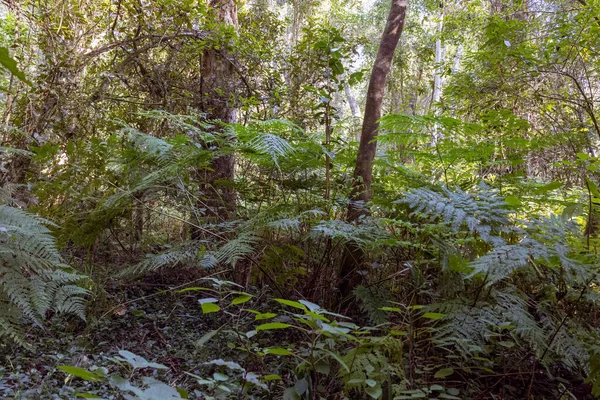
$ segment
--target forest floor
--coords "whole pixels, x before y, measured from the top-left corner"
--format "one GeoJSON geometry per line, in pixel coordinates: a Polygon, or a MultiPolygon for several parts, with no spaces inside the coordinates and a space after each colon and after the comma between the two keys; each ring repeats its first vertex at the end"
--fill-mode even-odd
{"type": "MultiPolygon", "coordinates": [[[[226,313],[203,314],[197,300],[205,295],[198,291],[178,293],[177,289],[183,288],[182,281],[189,281],[191,286],[202,285],[197,277],[187,277],[163,275],[138,282],[129,282],[106,287],[105,298],[101,297],[90,303],[90,314],[87,323],[75,319],[53,318],[43,328],[30,328],[26,335],[29,348],[16,346],[0,348],[0,352],[3,362],[0,368],[0,399],[54,400],[75,399],[77,393],[92,392],[104,399],[111,400],[123,399],[123,393],[106,382],[87,382],[66,374],[58,366],[74,366],[93,371],[97,368],[105,368],[109,374],[116,373],[129,379],[128,371],[114,362],[120,350],[125,350],[142,357],[151,362],[160,363],[168,368],[163,370],[146,369],[138,370],[131,381],[138,382],[142,376],[152,376],[175,387],[184,389],[190,393],[190,399],[203,398],[193,392],[199,388],[197,381],[185,372],[201,376],[206,375],[207,369],[202,363],[217,358],[229,359],[235,356],[231,344],[224,338],[205,342],[201,339],[205,334],[232,322],[226,313]]],[[[576,399],[590,399],[589,386],[582,383],[566,381],[576,399]]],[[[535,392],[544,394],[541,398],[548,398],[545,388],[552,386],[550,382],[546,382],[540,369],[540,377],[534,388],[535,392]]],[[[498,378],[489,381],[492,388],[497,384],[498,378]]],[[[483,399],[491,398],[483,394],[472,398],[483,399]]],[[[516,379],[511,383],[517,386],[524,383],[516,379]]],[[[259,307],[263,300],[260,295],[257,301],[259,307]]]]}
{"type": "Polygon", "coordinates": [[[207,360],[199,353],[210,351],[207,347],[194,345],[202,335],[218,324],[218,317],[204,316],[198,304],[196,295],[174,293],[168,284],[145,284],[128,285],[128,289],[114,288],[108,294],[109,299],[107,310],[91,317],[86,325],[79,321],[56,318],[42,328],[31,328],[25,337],[31,347],[25,348],[16,346],[6,347],[0,350],[4,368],[0,368],[0,399],[58,399],[75,398],[76,393],[89,391],[92,385],[96,394],[106,399],[122,398],[109,384],[88,383],[73,377],[67,379],[67,374],[59,369],[60,364],[84,368],[105,367],[111,372],[115,371],[114,357],[118,355],[118,350],[127,350],[148,360],[165,365],[169,368],[159,373],[158,379],[185,388],[195,383],[194,379],[184,374],[183,371],[196,372],[200,359],[207,360]]]}

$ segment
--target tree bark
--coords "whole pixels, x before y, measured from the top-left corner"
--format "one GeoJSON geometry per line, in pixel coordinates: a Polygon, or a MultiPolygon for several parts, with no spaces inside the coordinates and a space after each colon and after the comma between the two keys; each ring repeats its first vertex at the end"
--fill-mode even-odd
{"type": "MultiPolygon", "coordinates": [[[[371,199],[372,169],[377,147],[376,141],[386,84],[387,76],[390,70],[394,53],[403,29],[408,0],[392,0],[391,7],[371,74],[367,95],[359,148],[354,173],[354,180],[347,217],[347,222],[356,222],[360,216],[369,214],[364,204],[371,199]]],[[[348,242],[346,248],[339,274],[339,293],[342,299],[347,298],[353,288],[361,282],[361,276],[358,271],[364,259],[363,251],[356,242],[348,242]]]]}
{"type": "MultiPolygon", "coordinates": [[[[355,97],[353,93],[352,94],[352,90],[348,84],[346,84],[344,90],[345,88],[345,93],[349,107],[351,111],[351,114],[353,118],[358,118],[360,115],[360,111],[355,97]]],[[[360,142],[360,132],[357,128],[355,135],[356,142],[360,142]]]]}
{"type": "MultiPolygon", "coordinates": [[[[444,14],[442,8],[441,12],[440,21],[438,24],[438,37],[435,43],[435,62],[434,85],[431,105],[435,115],[439,115],[439,103],[441,99],[442,91],[442,78],[443,68],[442,64],[444,55],[444,49],[442,43],[441,37],[443,29],[443,22],[444,14]]],[[[433,129],[432,144],[435,147],[438,142],[442,137],[440,133],[438,124],[435,124],[433,129]]]]}
{"type": "MultiPolygon", "coordinates": [[[[226,123],[236,122],[237,112],[235,102],[235,94],[239,85],[234,66],[227,58],[224,50],[216,50],[208,47],[202,54],[201,84],[202,102],[201,108],[208,120],[217,120],[226,123]]],[[[197,209],[206,209],[205,216],[214,219],[226,220],[235,212],[236,196],[233,186],[235,161],[233,153],[217,156],[213,161],[211,167],[212,171],[207,172],[203,180],[202,189],[204,200],[198,202],[197,209]]],[[[232,25],[237,32],[238,26],[237,8],[234,0],[210,0],[210,5],[217,20],[224,24],[232,25]]],[[[192,238],[197,240],[200,236],[200,232],[192,231],[192,238]]],[[[214,129],[219,130],[219,126],[214,129]]]]}

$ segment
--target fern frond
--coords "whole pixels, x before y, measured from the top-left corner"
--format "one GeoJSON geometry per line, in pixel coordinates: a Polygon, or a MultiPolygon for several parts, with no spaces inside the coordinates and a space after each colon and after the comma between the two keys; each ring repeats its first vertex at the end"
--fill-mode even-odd
{"type": "Polygon", "coordinates": [[[55,242],[46,225],[52,225],[49,221],[18,209],[3,205],[0,210],[0,297],[7,300],[0,308],[1,315],[6,307],[10,308],[4,316],[0,315],[0,335],[15,338],[19,331],[18,326],[13,326],[15,319],[8,316],[14,314],[18,309],[19,315],[40,325],[49,311],[73,314],[85,319],[85,297],[89,292],[75,284],[84,277],[65,271],[67,267],[55,246],[55,242]]]}
{"type": "Polygon", "coordinates": [[[153,272],[163,268],[174,268],[178,266],[189,267],[198,267],[208,269],[215,267],[217,263],[213,254],[205,250],[206,241],[192,241],[179,246],[171,248],[159,254],[150,254],[143,260],[137,264],[124,270],[119,276],[138,275],[153,272]]]}
{"type": "Polygon", "coordinates": [[[415,215],[432,220],[440,218],[449,225],[455,233],[465,224],[471,233],[476,233],[484,240],[497,245],[504,242],[497,234],[504,231],[510,222],[508,216],[510,212],[503,198],[498,196],[497,192],[481,185],[478,191],[472,194],[467,193],[458,188],[454,192],[442,187],[441,193],[426,188],[416,189],[406,193],[406,197],[395,202],[402,204],[407,204],[413,211],[415,215]]]}
{"type": "Polygon", "coordinates": [[[366,220],[356,225],[339,220],[324,220],[316,224],[311,230],[310,235],[316,238],[324,238],[340,239],[344,241],[353,241],[362,245],[373,245],[378,240],[383,239],[389,236],[388,232],[383,229],[372,221],[366,220]]]}
{"type": "Polygon", "coordinates": [[[275,165],[279,166],[278,159],[284,157],[291,155],[295,150],[288,141],[276,135],[268,133],[264,133],[255,136],[248,144],[252,149],[260,154],[268,155],[275,165]]]}
{"type": "Polygon", "coordinates": [[[241,259],[254,253],[255,251],[254,247],[258,241],[257,237],[250,233],[243,233],[234,239],[229,241],[216,250],[214,256],[217,261],[225,264],[234,265],[241,259]]]}

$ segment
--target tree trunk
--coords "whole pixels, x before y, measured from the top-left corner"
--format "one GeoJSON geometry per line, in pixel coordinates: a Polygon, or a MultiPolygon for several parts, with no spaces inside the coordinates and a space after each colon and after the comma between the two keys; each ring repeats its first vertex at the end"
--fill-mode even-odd
{"type": "MultiPolygon", "coordinates": [[[[347,84],[346,83],[344,90],[345,88],[345,93],[350,110],[353,118],[358,118],[360,115],[360,111],[355,97],[349,85],[347,84]]],[[[356,141],[360,142],[360,132],[357,128],[355,135],[355,137],[356,141]]]]}
{"type": "MultiPolygon", "coordinates": [[[[371,199],[371,191],[372,169],[377,147],[376,141],[387,77],[391,67],[393,56],[403,28],[408,0],[392,0],[391,7],[372,71],[368,88],[359,148],[354,173],[354,178],[347,218],[348,222],[356,222],[360,216],[368,214],[364,204],[371,199]]],[[[346,250],[343,258],[339,276],[339,292],[342,299],[346,298],[351,292],[353,288],[361,282],[361,276],[358,270],[363,261],[364,255],[362,250],[356,242],[349,242],[346,246],[346,250]]]]}
{"type": "MultiPolygon", "coordinates": [[[[435,42],[435,62],[434,85],[431,105],[435,115],[439,115],[439,101],[441,100],[442,90],[442,81],[443,65],[442,67],[444,49],[443,49],[441,37],[443,29],[443,19],[444,15],[442,9],[440,21],[438,24],[438,35],[440,35],[435,42]]],[[[432,146],[436,146],[437,142],[443,137],[440,133],[438,124],[434,125],[432,140],[432,146]]]]}
{"type": "MultiPolygon", "coordinates": [[[[236,122],[237,111],[234,102],[235,93],[238,85],[233,64],[227,57],[224,50],[218,50],[208,47],[202,54],[201,84],[202,102],[201,108],[209,120],[217,120],[226,123],[236,122]]],[[[199,201],[197,205],[198,210],[205,209],[205,216],[214,219],[226,220],[235,212],[236,196],[233,186],[235,158],[233,154],[227,154],[214,158],[211,167],[212,171],[207,172],[203,180],[202,189],[204,201],[199,201]]],[[[234,0],[210,0],[210,5],[217,20],[225,24],[232,25],[237,32],[238,25],[237,8],[234,0]]],[[[200,239],[200,232],[192,231],[192,239],[200,239]]],[[[217,125],[214,130],[220,130],[217,125]]]]}

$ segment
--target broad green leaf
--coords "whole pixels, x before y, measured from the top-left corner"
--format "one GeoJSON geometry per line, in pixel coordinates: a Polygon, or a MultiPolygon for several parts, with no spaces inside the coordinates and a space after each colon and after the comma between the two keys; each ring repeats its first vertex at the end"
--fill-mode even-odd
{"type": "Polygon", "coordinates": [[[299,300],[299,304],[300,303],[308,308],[309,310],[314,312],[314,311],[322,309],[321,308],[321,307],[311,302],[304,300],[299,300]]]}
{"type": "Polygon", "coordinates": [[[214,381],[205,379],[199,376],[189,372],[185,371],[184,372],[185,374],[190,376],[194,378],[200,385],[209,385],[213,384],[214,381]]]}
{"type": "Polygon", "coordinates": [[[26,76],[23,72],[19,70],[17,63],[12,57],[10,57],[8,49],[5,47],[0,47],[0,65],[1,65],[22,81],[30,85],[31,85],[31,82],[27,80],[26,76]]]}
{"type": "Polygon", "coordinates": [[[97,375],[91,372],[81,368],[72,366],[60,365],[62,366],[58,366],[58,369],[70,375],[72,375],[82,379],[86,381],[95,382],[100,381],[101,378],[97,375]]]}
{"type": "Polygon", "coordinates": [[[292,326],[292,325],[284,323],[280,323],[274,322],[275,323],[270,323],[262,324],[256,327],[255,330],[258,331],[263,331],[279,329],[284,329],[292,326]]]}
{"type": "Polygon", "coordinates": [[[189,398],[189,394],[188,391],[182,388],[176,388],[176,390],[179,394],[182,399],[187,399],[189,398]]]}
{"type": "Polygon", "coordinates": [[[315,365],[315,371],[322,374],[327,375],[330,373],[330,368],[329,363],[328,363],[324,360],[319,360],[315,365]]]}
{"type": "Polygon", "coordinates": [[[219,385],[216,387],[223,391],[229,393],[231,393],[231,389],[227,386],[223,385],[219,385]]]}
{"type": "Polygon", "coordinates": [[[554,181],[537,189],[538,194],[542,194],[559,188],[563,186],[564,185],[560,182],[554,181]]]}
{"type": "Polygon", "coordinates": [[[203,299],[199,299],[198,302],[199,304],[212,303],[217,303],[218,301],[218,299],[214,298],[201,298],[203,299]]]}
{"type": "Polygon", "coordinates": [[[204,314],[210,313],[217,312],[221,309],[220,308],[217,304],[215,304],[218,300],[215,298],[204,298],[197,301],[200,303],[202,310],[204,314]]]}
{"type": "Polygon", "coordinates": [[[273,318],[277,316],[277,314],[273,313],[261,313],[255,315],[255,320],[262,320],[269,319],[273,318]]]}
{"type": "Polygon", "coordinates": [[[229,380],[229,376],[225,374],[217,372],[216,371],[213,375],[213,378],[217,381],[225,381],[229,380]]]}
{"type": "Polygon", "coordinates": [[[377,381],[376,381],[373,379],[366,379],[365,382],[366,385],[370,387],[375,387],[377,385],[377,381]]]}
{"type": "Polygon", "coordinates": [[[522,202],[517,197],[513,196],[506,196],[505,201],[509,206],[518,206],[522,205],[522,202]]]}
{"type": "Polygon", "coordinates": [[[444,393],[442,393],[438,395],[438,398],[441,399],[460,400],[461,400],[461,398],[450,394],[444,393]]]}
{"type": "Polygon", "coordinates": [[[268,354],[283,356],[287,356],[294,355],[294,353],[284,348],[267,348],[269,349],[265,349],[265,353],[268,354]]]}
{"type": "Polygon", "coordinates": [[[423,318],[435,320],[443,318],[445,315],[446,314],[438,313],[427,312],[422,315],[423,318]]]}
{"type": "Polygon", "coordinates": [[[327,350],[324,351],[326,352],[338,362],[348,373],[350,372],[350,368],[348,366],[339,355],[331,351],[327,350]]]}
{"type": "Polygon", "coordinates": [[[393,307],[382,307],[379,309],[383,311],[396,312],[402,312],[403,310],[399,308],[393,307]]]}
{"type": "Polygon", "coordinates": [[[599,198],[600,198],[600,190],[596,184],[588,178],[586,178],[586,182],[590,192],[594,197],[599,198]]]}
{"type": "Polygon", "coordinates": [[[453,368],[444,368],[439,370],[435,373],[434,377],[438,379],[442,379],[449,376],[453,374],[454,372],[453,368]]]}
{"type": "Polygon", "coordinates": [[[281,376],[276,374],[271,374],[263,377],[263,378],[265,381],[282,380],[281,376]]]}
{"type": "Polygon", "coordinates": [[[222,359],[217,359],[202,363],[205,365],[212,365],[223,366],[231,370],[245,371],[245,370],[239,363],[232,361],[226,361],[222,359]]]}
{"type": "Polygon", "coordinates": [[[241,294],[241,295],[233,299],[231,303],[233,305],[237,305],[242,304],[247,302],[253,298],[253,296],[248,294],[241,294]]]}
{"type": "Polygon", "coordinates": [[[212,291],[213,289],[202,287],[189,287],[191,288],[186,288],[179,290],[178,290],[174,293],[183,293],[193,291],[212,291]]]}
{"type": "Polygon", "coordinates": [[[382,393],[382,389],[380,385],[377,385],[373,387],[367,387],[364,389],[367,394],[372,398],[374,399],[378,399],[381,397],[382,393]]]}
{"type": "Polygon", "coordinates": [[[115,357],[115,359],[120,361],[124,361],[130,364],[134,368],[147,368],[164,369],[168,369],[168,367],[158,363],[149,362],[144,358],[140,356],[125,350],[120,350],[118,354],[122,357],[115,357]]]}
{"type": "Polygon", "coordinates": [[[275,298],[274,300],[280,303],[281,304],[290,306],[305,311],[307,311],[307,307],[300,303],[295,301],[283,299],[275,298]]]}
{"type": "Polygon", "coordinates": [[[195,346],[198,347],[202,346],[215,336],[219,331],[218,328],[217,330],[213,330],[208,332],[195,342],[195,346]]]}
{"type": "Polygon", "coordinates": [[[302,398],[296,393],[295,387],[288,387],[284,392],[283,396],[283,400],[298,400],[302,398]]]}
{"type": "Polygon", "coordinates": [[[88,393],[76,393],[75,396],[78,397],[89,399],[101,399],[103,398],[99,396],[94,394],[88,393]]]}
{"type": "Polygon", "coordinates": [[[294,388],[296,392],[299,396],[301,396],[307,391],[309,386],[308,381],[304,378],[302,378],[295,383],[294,388]]]}

